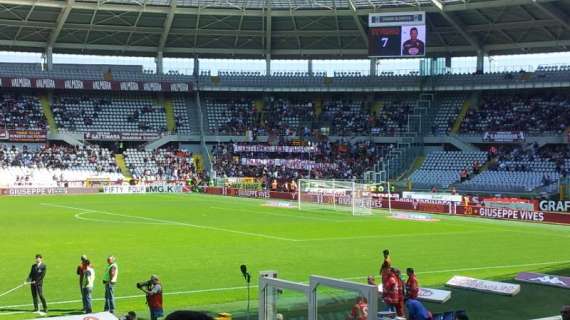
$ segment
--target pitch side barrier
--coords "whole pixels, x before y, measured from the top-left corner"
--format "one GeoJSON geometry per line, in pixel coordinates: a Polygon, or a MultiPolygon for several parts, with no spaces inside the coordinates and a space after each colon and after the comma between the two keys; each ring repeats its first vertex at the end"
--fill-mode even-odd
{"type": "MultiPolygon", "coordinates": [[[[541,223],[564,224],[570,225],[570,214],[558,212],[549,212],[511,208],[488,207],[480,205],[465,205],[460,203],[440,200],[411,199],[397,198],[392,197],[391,204],[393,210],[398,210],[429,213],[436,214],[459,215],[470,217],[475,217],[489,219],[526,222],[541,223]]],[[[298,194],[294,193],[267,191],[244,190],[233,188],[209,187],[204,190],[207,194],[264,199],[276,199],[293,201],[297,199],[298,194]]],[[[372,207],[377,209],[384,208],[388,208],[388,198],[380,195],[374,195],[372,201],[372,207]]]]}

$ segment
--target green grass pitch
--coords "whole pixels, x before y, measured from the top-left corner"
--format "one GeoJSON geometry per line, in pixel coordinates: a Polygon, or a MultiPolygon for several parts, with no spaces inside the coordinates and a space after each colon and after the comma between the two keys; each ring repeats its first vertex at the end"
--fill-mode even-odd
{"type": "MultiPolygon", "coordinates": [[[[151,274],[160,275],[164,286],[166,313],[180,308],[239,313],[245,309],[246,292],[239,268],[240,264],[246,264],[253,274],[252,285],[257,285],[257,272],[264,270],[278,270],[280,278],[296,281],[306,281],[311,274],[363,281],[367,275],[378,275],[381,249],[391,249],[394,265],[402,269],[410,266],[416,268],[422,286],[441,287],[452,275],[464,275],[487,279],[511,280],[518,271],[532,271],[570,275],[570,228],[562,226],[516,223],[469,218],[438,216],[439,222],[417,222],[391,219],[382,214],[356,218],[348,214],[323,210],[309,211],[264,207],[265,201],[204,195],[156,195],[112,195],[9,197],[0,198],[1,259],[0,264],[0,293],[12,288],[25,280],[36,253],[43,253],[48,270],[43,290],[48,301],[51,316],[71,313],[80,309],[78,282],[75,269],[82,254],[87,254],[94,264],[98,276],[93,298],[103,298],[103,287],[100,281],[106,257],[111,254],[117,256],[120,273],[116,292],[119,315],[134,309],[144,318],[149,318],[144,299],[135,286],[136,282],[148,279],[151,274]]],[[[432,311],[466,309],[473,319],[527,319],[556,314],[563,304],[570,304],[570,290],[523,284],[520,295],[509,297],[455,290],[450,301],[442,305],[428,304],[432,311]]],[[[22,289],[0,298],[0,320],[25,319],[33,318],[29,288],[22,289]]],[[[102,310],[102,300],[96,300],[94,308],[97,312],[102,310]]],[[[256,307],[256,291],[254,287],[252,305],[256,307]]]]}

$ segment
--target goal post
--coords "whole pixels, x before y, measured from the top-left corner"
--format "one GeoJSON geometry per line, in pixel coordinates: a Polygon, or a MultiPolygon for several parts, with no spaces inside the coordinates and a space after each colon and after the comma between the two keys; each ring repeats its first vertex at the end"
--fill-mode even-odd
{"type": "Polygon", "coordinates": [[[319,209],[341,211],[347,211],[352,213],[352,215],[372,215],[372,196],[369,184],[358,183],[354,181],[338,180],[322,180],[300,179],[298,183],[299,192],[298,201],[298,210],[319,209]]]}

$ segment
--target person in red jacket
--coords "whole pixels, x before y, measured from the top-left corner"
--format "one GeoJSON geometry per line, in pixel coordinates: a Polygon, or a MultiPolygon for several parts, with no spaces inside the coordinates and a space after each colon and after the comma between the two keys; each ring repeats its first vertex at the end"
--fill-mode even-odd
{"type": "Polygon", "coordinates": [[[401,274],[399,269],[393,269],[393,272],[397,282],[398,290],[397,296],[398,300],[396,306],[396,311],[398,316],[400,317],[404,317],[405,315],[405,305],[404,301],[405,287],[403,280],[401,278],[401,274]]]}
{"type": "Polygon", "coordinates": [[[409,299],[417,299],[419,294],[419,284],[417,279],[413,268],[407,268],[407,272],[408,278],[406,284],[406,298],[409,299]]]}
{"type": "Polygon", "coordinates": [[[398,284],[398,281],[394,273],[392,268],[390,268],[386,271],[386,280],[383,284],[383,298],[384,302],[387,306],[386,311],[397,312],[397,306],[399,302],[399,297],[400,293],[399,292],[400,288],[398,284]]]}
{"type": "Polygon", "coordinates": [[[368,308],[367,299],[364,297],[357,297],[356,302],[356,303],[352,308],[351,313],[348,315],[347,320],[367,320],[368,316],[368,308]]]}

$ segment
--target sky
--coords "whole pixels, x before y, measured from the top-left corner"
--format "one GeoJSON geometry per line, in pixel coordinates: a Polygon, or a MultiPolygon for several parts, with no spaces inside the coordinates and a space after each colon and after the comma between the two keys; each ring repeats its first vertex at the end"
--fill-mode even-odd
{"type": "MultiPolygon", "coordinates": [[[[485,71],[517,71],[522,69],[529,71],[534,70],[540,65],[570,65],[570,52],[555,53],[499,56],[485,57],[485,71]]],[[[54,64],[64,63],[81,64],[114,64],[141,65],[147,70],[156,71],[154,58],[79,55],[61,54],[54,54],[53,59],[54,64]]],[[[222,71],[237,71],[265,73],[265,60],[223,59],[200,59],[200,71],[209,70],[213,76],[222,71]]],[[[335,72],[359,72],[363,74],[369,74],[370,60],[363,59],[361,60],[313,60],[313,72],[325,72],[330,76],[335,72]]],[[[397,74],[406,74],[412,71],[419,71],[421,59],[381,59],[378,65],[378,73],[385,72],[393,72],[397,74]]],[[[271,66],[272,72],[306,72],[308,68],[308,60],[273,60],[271,66]]],[[[0,62],[27,63],[41,63],[41,54],[37,53],[9,52],[0,52],[0,62]]],[[[164,58],[164,72],[175,71],[185,74],[191,74],[193,69],[193,58],[164,58]]],[[[476,57],[460,57],[452,59],[452,73],[474,73],[476,64],[476,57]]]]}

